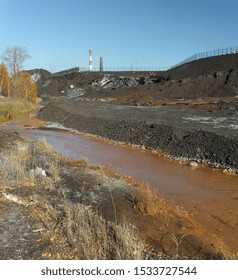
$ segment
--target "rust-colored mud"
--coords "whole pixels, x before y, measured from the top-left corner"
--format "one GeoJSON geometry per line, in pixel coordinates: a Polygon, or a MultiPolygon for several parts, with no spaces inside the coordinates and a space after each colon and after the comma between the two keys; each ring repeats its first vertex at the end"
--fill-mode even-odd
{"type": "Polygon", "coordinates": [[[143,151],[127,147],[123,147],[109,143],[90,137],[78,135],[51,130],[24,130],[23,134],[32,138],[37,139],[45,137],[48,143],[52,145],[54,149],[62,154],[62,155],[76,160],[84,158],[91,164],[100,165],[104,166],[118,173],[130,176],[136,181],[151,185],[154,188],[164,197],[169,200],[174,202],[179,207],[188,212],[198,221],[218,236],[224,238],[224,244],[228,245],[233,251],[238,252],[238,176],[224,173],[207,167],[201,166],[194,168],[184,164],[165,159],[149,151],[143,151]]]}
{"type": "Polygon", "coordinates": [[[13,117],[12,121],[11,119],[11,123],[13,122],[21,126],[29,128],[39,128],[43,126],[44,122],[36,118],[35,115],[38,112],[39,108],[37,108],[31,111],[19,114],[13,117]]]}

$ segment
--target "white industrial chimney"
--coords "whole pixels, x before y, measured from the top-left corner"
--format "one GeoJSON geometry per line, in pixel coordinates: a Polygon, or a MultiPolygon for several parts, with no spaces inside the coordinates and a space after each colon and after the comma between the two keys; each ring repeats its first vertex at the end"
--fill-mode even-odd
{"type": "Polygon", "coordinates": [[[89,52],[89,71],[93,71],[93,67],[92,54],[92,50],[90,47],[89,52]]]}

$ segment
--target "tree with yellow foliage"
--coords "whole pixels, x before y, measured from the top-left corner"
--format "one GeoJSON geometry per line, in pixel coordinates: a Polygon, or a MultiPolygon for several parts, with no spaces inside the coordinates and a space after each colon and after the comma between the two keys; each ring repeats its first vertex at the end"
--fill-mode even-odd
{"type": "Polygon", "coordinates": [[[16,84],[15,94],[16,94],[18,98],[22,98],[26,99],[34,104],[37,102],[37,87],[35,83],[33,82],[31,77],[29,73],[25,72],[19,72],[16,79],[16,84]]]}
{"type": "MultiPolygon", "coordinates": [[[[7,72],[6,67],[5,70],[4,75],[11,81],[9,85],[8,92],[8,96],[15,98],[21,98],[26,99],[32,103],[36,103],[37,99],[37,88],[36,84],[32,80],[30,74],[22,71],[23,67],[23,64],[26,59],[30,57],[27,51],[24,47],[15,46],[11,48],[7,48],[3,54],[2,58],[10,74],[10,77],[5,75],[7,72]]],[[[1,71],[0,76],[1,78],[1,71]]]]}
{"type": "Polygon", "coordinates": [[[10,96],[11,84],[11,80],[6,68],[4,64],[0,64],[0,95],[2,95],[8,97],[10,96]]]}

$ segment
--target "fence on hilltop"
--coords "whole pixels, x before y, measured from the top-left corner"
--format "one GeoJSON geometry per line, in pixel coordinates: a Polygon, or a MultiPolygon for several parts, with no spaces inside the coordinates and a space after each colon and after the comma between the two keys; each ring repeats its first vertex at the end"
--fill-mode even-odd
{"type": "Polygon", "coordinates": [[[53,74],[56,75],[62,75],[71,73],[76,72],[130,72],[149,72],[166,71],[170,69],[174,68],[187,63],[205,58],[223,55],[233,54],[238,53],[238,47],[228,47],[226,48],[216,49],[214,50],[197,53],[178,63],[170,67],[137,67],[133,65],[129,67],[103,67],[103,71],[100,71],[100,67],[93,67],[92,71],[89,70],[89,67],[77,67],[62,71],[53,74]]]}
{"type": "Polygon", "coordinates": [[[224,55],[233,54],[238,53],[238,47],[228,47],[226,48],[216,49],[214,50],[197,53],[184,60],[179,63],[176,64],[169,68],[172,68],[170,69],[177,67],[186,63],[194,61],[205,58],[217,56],[224,55]]]}
{"type": "MultiPolygon", "coordinates": [[[[165,71],[171,68],[169,67],[139,67],[132,66],[128,67],[103,67],[103,71],[100,72],[124,72],[133,71],[139,72],[150,71],[165,71]]],[[[89,68],[81,68],[79,69],[83,72],[88,72],[89,70],[89,68]]],[[[100,71],[100,68],[98,67],[93,67],[93,71],[96,72],[100,71]]]]}

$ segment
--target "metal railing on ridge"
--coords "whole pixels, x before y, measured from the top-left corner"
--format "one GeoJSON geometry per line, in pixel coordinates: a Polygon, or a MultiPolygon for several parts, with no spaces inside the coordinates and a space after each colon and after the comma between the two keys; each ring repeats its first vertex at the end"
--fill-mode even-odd
{"type": "MultiPolygon", "coordinates": [[[[129,67],[103,67],[103,71],[101,71],[102,72],[126,72],[130,71],[133,72],[160,71],[166,71],[173,68],[177,67],[186,63],[194,61],[205,58],[223,55],[233,54],[238,53],[238,47],[230,47],[226,48],[216,49],[214,50],[197,53],[182,61],[170,67],[134,67],[136,66],[132,65],[129,67]]],[[[76,67],[55,73],[53,74],[57,75],[61,75],[68,74],[74,72],[90,72],[89,68],[85,67],[76,67]]],[[[93,67],[92,72],[100,72],[100,70],[100,67],[93,67]]]]}
{"type": "MultiPolygon", "coordinates": [[[[129,71],[133,72],[134,71],[138,72],[149,71],[165,71],[171,68],[169,67],[137,67],[132,66],[128,67],[103,67],[103,71],[100,72],[125,72],[129,71]]],[[[88,72],[89,70],[89,68],[85,67],[84,69],[83,67],[79,70],[83,72],[88,72]]],[[[100,70],[100,68],[98,67],[93,67],[93,72],[99,72],[100,70]]]]}
{"type": "Polygon", "coordinates": [[[223,55],[232,54],[238,53],[238,47],[230,47],[226,48],[216,49],[214,50],[197,53],[186,59],[170,67],[171,69],[177,67],[186,63],[194,61],[205,58],[217,56],[223,55]]]}

